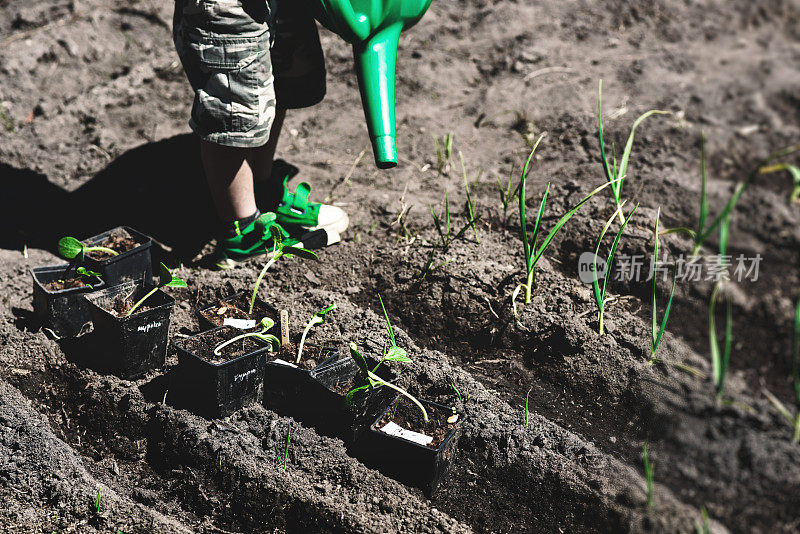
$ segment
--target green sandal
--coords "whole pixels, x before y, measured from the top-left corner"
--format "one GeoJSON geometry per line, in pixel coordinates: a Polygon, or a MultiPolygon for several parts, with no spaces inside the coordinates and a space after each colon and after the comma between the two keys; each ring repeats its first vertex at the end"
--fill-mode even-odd
{"type": "Polygon", "coordinates": [[[273,164],[273,177],[282,177],[283,189],[283,196],[279,205],[275,210],[278,223],[288,228],[299,227],[305,230],[323,229],[333,233],[342,233],[349,227],[349,218],[346,212],[337,206],[308,202],[310,187],[308,183],[302,182],[296,186],[294,193],[289,192],[288,181],[299,173],[298,168],[281,160],[276,160],[273,164]]]}

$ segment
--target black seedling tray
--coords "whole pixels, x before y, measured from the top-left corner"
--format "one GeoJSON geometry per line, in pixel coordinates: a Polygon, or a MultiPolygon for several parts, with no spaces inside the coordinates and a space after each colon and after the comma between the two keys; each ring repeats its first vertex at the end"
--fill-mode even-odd
{"type": "Polygon", "coordinates": [[[120,226],[89,238],[82,241],[86,246],[99,246],[113,233],[118,230],[124,230],[134,239],[142,244],[130,250],[102,260],[97,260],[85,255],[84,262],[87,268],[101,273],[107,284],[111,286],[127,281],[143,280],[146,284],[152,282],[152,267],[151,254],[152,238],[126,226],[120,226]]]}
{"type": "Polygon", "coordinates": [[[171,311],[174,305],[174,299],[163,291],[159,290],[144,302],[150,308],[144,311],[136,311],[131,316],[119,317],[107,310],[119,295],[129,295],[135,302],[153,287],[131,281],[93,293],[86,295],[94,329],[94,345],[97,351],[99,370],[110,372],[124,379],[134,379],[157,367],[163,367],[165,362],[171,311]]]}
{"type": "MultiPolygon", "coordinates": [[[[348,444],[354,444],[359,436],[368,429],[378,415],[382,413],[399,396],[392,388],[382,387],[372,390],[363,390],[356,393],[351,402],[347,402],[346,395],[337,391],[337,385],[349,385],[361,373],[352,358],[346,358],[323,366],[319,366],[309,374],[313,386],[308,388],[307,404],[312,411],[314,424],[326,432],[340,436],[348,444]]],[[[376,374],[390,383],[396,379],[395,374],[384,364],[378,370],[376,374]]],[[[371,370],[378,363],[368,358],[371,370]]]]}
{"type": "MultiPolygon", "coordinates": [[[[291,362],[282,363],[274,360],[266,362],[266,369],[264,381],[264,394],[263,401],[265,407],[280,413],[290,414],[302,419],[307,417],[316,407],[309,392],[319,387],[311,378],[311,373],[316,370],[339,358],[341,350],[331,346],[321,345],[320,350],[322,360],[312,371],[296,366],[291,362]]],[[[306,344],[306,349],[317,346],[306,344]]]]}
{"type": "Polygon", "coordinates": [[[30,270],[33,280],[33,308],[35,314],[43,326],[51,330],[59,337],[75,337],[91,322],[91,316],[84,295],[105,288],[107,284],[98,277],[88,277],[85,282],[92,286],[85,286],[55,291],[51,291],[43,287],[47,284],[61,279],[72,278],[76,276],[74,265],[64,264],[37,267],[30,270]]]}
{"type": "MultiPolygon", "coordinates": [[[[203,313],[218,306],[218,301],[201,308],[195,309],[195,314],[201,331],[208,330],[219,327],[204,317],[203,313]]],[[[275,326],[269,332],[280,338],[279,332],[280,328],[279,315],[277,310],[272,306],[266,303],[261,299],[257,297],[256,304],[264,307],[268,312],[268,316],[275,321],[275,326]]],[[[233,301],[238,298],[244,296],[249,300],[251,293],[243,291],[218,300],[224,304],[224,303],[233,301]]],[[[257,327],[260,328],[258,324],[261,318],[256,319],[257,327]]]]}
{"type": "MultiPolygon", "coordinates": [[[[271,346],[264,342],[262,347],[222,363],[214,363],[184,348],[185,340],[178,340],[173,343],[177,350],[179,365],[176,377],[181,383],[176,385],[181,393],[187,406],[193,411],[201,415],[213,418],[226,417],[241,408],[258,401],[262,393],[267,359],[271,346]]],[[[230,327],[222,326],[197,334],[197,336],[207,335],[212,332],[228,330],[235,336],[242,331],[230,327]]],[[[251,338],[258,343],[262,343],[259,339],[251,338]]]]}
{"type": "MultiPolygon", "coordinates": [[[[377,469],[386,475],[408,485],[419,487],[429,497],[435,492],[441,480],[451,468],[454,456],[465,418],[463,413],[458,412],[459,422],[436,449],[406,439],[381,432],[377,427],[381,420],[392,407],[393,403],[381,412],[359,442],[357,455],[367,465],[377,469]]],[[[431,407],[452,413],[452,408],[420,399],[421,403],[427,408],[431,407]]]]}

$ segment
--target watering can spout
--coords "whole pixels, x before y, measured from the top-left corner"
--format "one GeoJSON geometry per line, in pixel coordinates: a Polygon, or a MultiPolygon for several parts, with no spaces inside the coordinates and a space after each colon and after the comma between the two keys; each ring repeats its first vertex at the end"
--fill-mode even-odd
{"type": "Polygon", "coordinates": [[[396,140],[395,107],[395,79],[398,45],[400,33],[417,23],[427,10],[433,0],[305,0],[305,4],[312,14],[325,26],[353,45],[355,64],[364,111],[377,166],[382,169],[395,167],[398,163],[396,140]]]}
{"type": "Polygon", "coordinates": [[[403,24],[398,22],[381,30],[366,41],[354,45],[355,62],[363,106],[374,154],[376,165],[383,170],[397,166],[395,107],[395,78],[398,43],[403,24]]]}

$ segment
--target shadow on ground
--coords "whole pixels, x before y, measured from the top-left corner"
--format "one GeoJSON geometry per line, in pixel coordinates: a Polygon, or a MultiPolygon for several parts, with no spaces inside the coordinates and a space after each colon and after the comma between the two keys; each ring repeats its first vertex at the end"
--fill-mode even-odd
{"type": "Polygon", "coordinates": [[[63,235],[72,235],[82,239],[119,225],[127,225],[153,237],[171,249],[176,260],[189,260],[199,252],[213,233],[215,222],[212,202],[203,178],[197,138],[189,133],[160,141],[139,146],[121,155],[76,191],[68,192],[49,182],[46,176],[27,169],[19,169],[0,163],[0,186],[3,192],[0,201],[0,248],[19,249],[25,245],[54,251],[57,240],[63,235]]]}

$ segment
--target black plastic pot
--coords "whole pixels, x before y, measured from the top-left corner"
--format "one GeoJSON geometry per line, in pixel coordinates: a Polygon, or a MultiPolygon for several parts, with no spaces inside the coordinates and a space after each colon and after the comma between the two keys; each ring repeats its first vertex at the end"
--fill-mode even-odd
{"type": "Polygon", "coordinates": [[[62,279],[75,277],[75,266],[65,264],[37,267],[30,270],[33,280],[33,305],[34,313],[43,326],[51,330],[59,337],[75,337],[92,321],[84,295],[105,288],[107,284],[98,277],[90,277],[86,279],[86,286],[54,291],[48,290],[45,286],[50,283],[62,279]]]}
{"type": "MultiPolygon", "coordinates": [[[[319,388],[318,384],[311,379],[311,370],[296,366],[289,357],[289,361],[281,360],[279,355],[278,360],[267,361],[264,379],[264,406],[274,411],[293,415],[304,420],[314,409],[312,390],[319,388]]],[[[306,344],[306,349],[315,348],[320,348],[320,361],[314,369],[319,369],[340,357],[340,349],[330,346],[318,346],[306,344]]]]}
{"type": "MultiPolygon", "coordinates": [[[[218,303],[216,302],[206,306],[195,310],[195,314],[201,331],[209,330],[220,326],[211,322],[203,313],[217,307],[218,303]]],[[[278,333],[280,328],[278,313],[276,309],[257,297],[256,300],[256,305],[263,307],[267,311],[267,315],[274,320],[276,324],[269,332],[279,337],[278,333]]],[[[241,291],[218,301],[224,304],[233,301],[244,296],[248,300],[252,293],[241,291]]],[[[258,322],[262,317],[259,317],[256,321],[258,322]]]]}
{"type": "MultiPolygon", "coordinates": [[[[215,418],[228,416],[244,406],[257,402],[261,396],[265,373],[265,365],[271,346],[253,337],[254,342],[261,344],[260,348],[224,362],[218,363],[211,362],[201,356],[185,348],[186,340],[177,340],[172,344],[177,348],[179,365],[175,378],[183,383],[176,385],[189,409],[203,416],[215,418]]],[[[192,338],[220,331],[230,331],[232,337],[239,334],[240,330],[225,326],[214,328],[196,335],[192,338]]]]}
{"type": "MultiPolygon", "coordinates": [[[[459,422],[436,449],[404,438],[388,434],[379,430],[378,425],[392,406],[390,405],[376,418],[359,443],[358,456],[368,465],[377,469],[386,475],[408,485],[419,487],[429,497],[435,492],[441,480],[450,469],[465,418],[464,413],[459,413],[459,422]]],[[[419,400],[428,409],[438,409],[451,414],[452,408],[429,401],[419,400]]]]}
{"type": "Polygon", "coordinates": [[[91,253],[85,256],[84,261],[87,268],[101,273],[108,286],[113,286],[126,281],[142,280],[146,283],[152,282],[152,268],[151,253],[152,239],[148,236],[126,226],[121,226],[81,241],[88,246],[100,246],[114,231],[125,230],[133,239],[142,244],[130,250],[111,257],[100,260],[91,258],[91,253]]]}
{"type": "Polygon", "coordinates": [[[140,377],[153,368],[162,367],[165,362],[171,311],[175,301],[172,297],[160,290],[147,299],[145,303],[150,309],[135,312],[131,316],[120,317],[110,311],[116,299],[128,297],[137,302],[152,287],[131,281],[86,295],[94,329],[94,344],[99,359],[97,363],[100,370],[110,372],[124,379],[132,379],[140,377]]]}
{"type": "MultiPolygon", "coordinates": [[[[307,392],[305,400],[315,425],[327,433],[338,435],[348,444],[353,444],[386,409],[396,398],[398,394],[390,388],[383,387],[372,390],[361,390],[353,396],[352,402],[348,402],[342,388],[348,388],[360,372],[353,359],[346,358],[316,368],[308,375],[312,383],[307,392]]],[[[375,374],[388,381],[394,381],[397,377],[383,364],[375,374]]],[[[377,363],[369,362],[371,369],[377,363]]]]}

